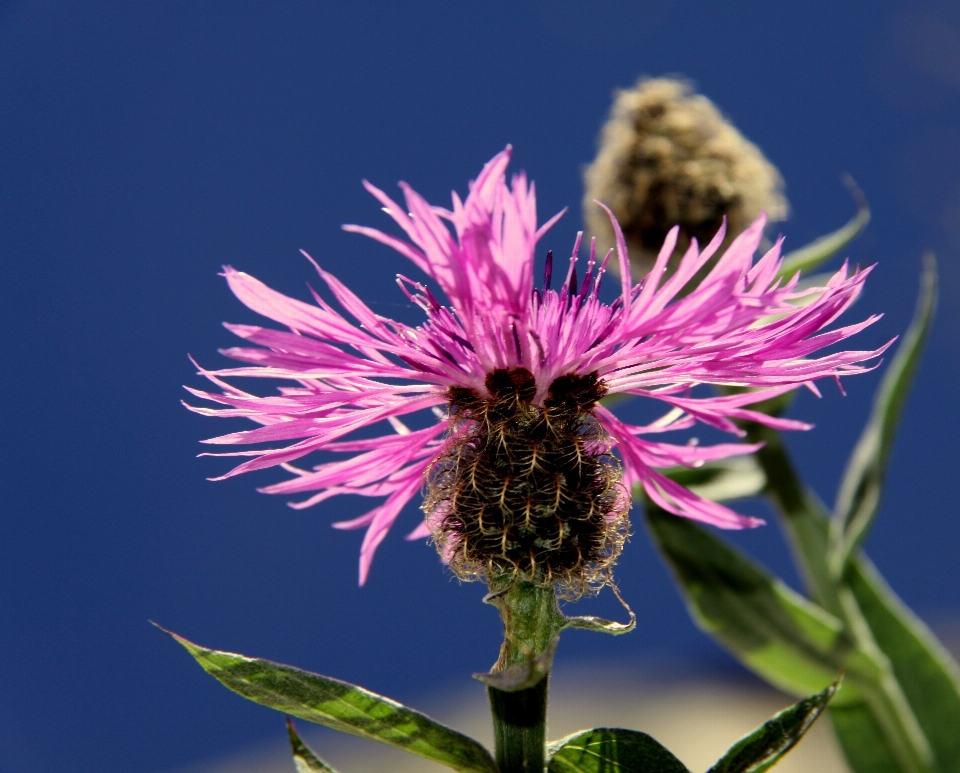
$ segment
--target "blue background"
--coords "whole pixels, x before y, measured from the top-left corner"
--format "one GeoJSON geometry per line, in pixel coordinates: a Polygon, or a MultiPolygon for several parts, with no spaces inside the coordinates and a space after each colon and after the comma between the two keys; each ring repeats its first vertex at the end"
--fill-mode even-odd
{"type": "MultiPolygon", "coordinates": [[[[214,367],[225,363],[215,349],[234,343],[220,322],[257,322],[229,293],[217,271],[228,262],[301,299],[314,272],[296,251],[304,247],[384,314],[416,319],[392,278],[409,267],[399,255],[338,228],[344,221],[384,227],[387,221],[359,184],[364,176],[390,192],[401,178],[441,204],[506,143],[537,183],[541,219],[570,204],[572,210],[541,245],[564,251],[580,226],[581,167],[592,159],[613,88],[630,86],[640,74],[682,73],[692,78],[783,171],[794,214],[782,228],[794,248],[844,223],[853,210],[839,176],[850,171],[870,198],[875,220],[849,251],[854,261],[880,264],[850,318],[887,312],[856,344],[870,348],[903,331],[912,312],[922,249],[932,246],[941,258],[943,292],[939,315],[894,454],[887,498],[868,548],[894,588],[930,622],[944,622],[960,608],[956,385],[960,371],[960,11],[947,2],[574,2],[92,2],[16,2],[0,5],[0,263],[2,461],[0,577],[0,770],[163,771],[283,733],[279,716],[227,693],[190,663],[185,653],[146,622],[151,618],[203,644],[272,658],[348,679],[408,702],[490,665],[500,639],[495,611],[480,604],[483,588],[451,582],[429,547],[400,539],[418,518],[412,507],[380,549],[368,587],[356,588],[357,532],[334,532],[328,523],[360,512],[365,503],[339,499],[300,513],[253,489],[284,476],[275,470],[209,484],[227,462],[195,458],[197,440],[229,429],[181,408],[182,384],[201,385],[185,355],[214,367]]],[[[641,526],[617,574],[642,623],[632,636],[610,639],[575,632],[564,640],[559,667],[585,657],[630,665],[668,655],[690,668],[730,668],[725,655],[694,629],[641,526]]],[[[846,380],[847,398],[825,383],[823,400],[801,395],[792,414],[816,422],[818,430],[790,438],[808,480],[829,500],[867,412],[878,374],[846,380]]],[[[777,527],[773,524],[736,539],[792,579],[777,527]]],[[[606,596],[582,607],[616,616],[617,606],[606,596]]]]}

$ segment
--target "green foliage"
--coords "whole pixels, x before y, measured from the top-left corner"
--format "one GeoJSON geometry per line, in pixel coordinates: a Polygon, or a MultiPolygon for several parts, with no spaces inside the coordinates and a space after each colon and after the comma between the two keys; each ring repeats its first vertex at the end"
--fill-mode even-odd
{"type": "MultiPolygon", "coordinates": [[[[943,646],[921,620],[914,615],[889,587],[866,556],[861,554],[851,561],[844,579],[878,647],[889,660],[893,678],[900,686],[938,764],[938,769],[944,773],[960,773],[960,668],[943,646]]],[[[836,721],[839,736],[845,747],[854,742],[855,734],[841,732],[836,721]]]]}
{"type": "MultiPolygon", "coordinates": [[[[776,506],[815,604],[802,598],[702,527],[650,510],[650,523],[656,539],[678,578],[695,620],[751,669],[775,685],[797,694],[826,670],[846,668],[845,689],[827,711],[854,773],[960,773],[960,669],[924,624],[909,611],[858,548],[877,513],[895,432],[932,318],[936,302],[936,269],[932,258],[926,258],[915,316],[878,390],[871,417],[849,461],[831,520],[826,508],[800,481],[778,432],[756,424],[746,426],[749,440],[766,444],[755,456],[766,480],[765,493],[776,506]]],[[[770,406],[769,412],[776,413],[782,406],[770,406]]]]}
{"type": "Polygon", "coordinates": [[[767,483],[765,474],[754,456],[741,456],[709,462],[697,468],[675,467],[665,471],[666,475],[700,496],[715,501],[720,502],[755,496],[763,491],[767,483]]]}
{"type": "Polygon", "coordinates": [[[937,296],[937,277],[936,264],[932,256],[926,256],[920,291],[913,320],[897,349],[896,354],[886,371],[876,394],[871,415],[849,460],[839,491],[831,527],[830,567],[834,574],[841,574],[850,555],[864,539],[878,510],[885,473],[897,426],[933,319],[937,296]]]}
{"type": "Polygon", "coordinates": [[[897,760],[897,755],[887,735],[879,724],[875,715],[868,704],[862,703],[840,707],[829,707],[828,714],[849,766],[856,773],[902,773],[902,769],[897,760]]]}
{"type": "MultiPolygon", "coordinates": [[[[548,746],[548,773],[689,773],[688,769],[671,752],[650,736],[638,731],[613,728],[596,728],[571,735],[548,746]]],[[[735,744],[711,769],[708,773],[760,773],[770,767],[795,746],[824,709],[835,693],[839,683],[835,682],[819,693],[781,712],[735,744]]]]}
{"type": "Polygon", "coordinates": [[[231,690],[257,703],[332,729],[388,744],[437,762],[464,773],[497,773],[497,768],[491,755],[476,741],[392,700],[345,682],[269,661],[204,648],[172,633],[172,637],[182,645],[207,672],[231,690]]]}
{"type": "Polygon", "coordinates": [[[547,773],[690,773],[688,769],[668,750],[646,733],[630,730],[611,728],[597,728],[577,733],[549,745],[548,750],[550,757],[547,773]]]}
{"type": "Polygon", "coordinates": [[[757,729],[740,740],[712,767],[708,773],[761,773],[771,767],[796,745],[824,710],[841,685],[838,680],[819,693],[803,700],[776,715],[757,729]]]}
{"type": "Polygon", "coordinates": [[[845,248],[865,229],[870,219],[870,211],[865,199],[851,178],[847,178],[847,184],[853,194],[858,207],[857,213],[849,222],[839,229],[818,239],[813,242],[785,255],[779,276],[789,279],[798,271],[808,272],[822,264],[845,248]]]}
{"type": "Polygon", "coordinates": [[[295,729],[293,722],[288,717],[287,721],[288,733],[291,745],[291,750],[297,773],[337,773],[337,771],[328,765],[315,754],[300,738],[295,729]]]}
{"type": "MultiPolygon", "coordinates": [[[[700,627],[711,634],[748,667],[776,686],[799,697],[822,691],[836,680],[838,673],[853,660],[862,669],[871,671],[872,664],[862,658],[851,658],[855,653],[840,621],[772,576],[744,555],[694,522],[671,515],[649,504],[647,510],[648,522],[658,546],[674,573],[692,616],[700,627]]],[[[841,698],[850,701],[856,697],[856,688],[847,688],[841,698]]]]}

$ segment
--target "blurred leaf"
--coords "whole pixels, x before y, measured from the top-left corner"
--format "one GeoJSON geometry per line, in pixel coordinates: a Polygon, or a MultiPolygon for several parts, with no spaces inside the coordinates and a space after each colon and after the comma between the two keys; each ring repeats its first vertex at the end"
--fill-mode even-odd
{"type": "Polygon", "coordinates": [[[496,773],[497,769],[492,756],[476,741],[392,700],[345,682],[269,661],[203,648],[175,634],[171,634],[205,670],[228,688],[257,703],[339,731],[386,743],[466,773],[496,773]]]}
{"type": "Polygon", "coordinates": [[[697,468],[675,467],[662,471],[665,475],[689,489],[699,496],[717,502],[727,501],[755,496],[762,492],[766,484],[766,478],[756,459],[753,455],[730,458],[706,463],[697,468]]]}
{"type": "Polygon", "coordinates": [[[577,733],[549,745],[548,752],[550,759],[547,769],[548,773],[690,773],[688,769],[668,750],[649,735],[637,731],[613,728],[597,728],[577,733]]]}
{"type": "Polygon", "coordinates": [[[932,255],[926,255],[914,317],[876,393],[870,418],[850,458],[838,493],[830,535],[830,568],[834,575],[840,576],[850,555],[866,536],[878,510],[886,469],[896,430],[933,318],[937,297],[937,277],[936,264],[932,255]]]}
{"type": "Polygon", "coordinates": [[[293,722],[288,717],[287,721],[288,733],[291,745],[291,749],[297,773],[336,773],[338,772],[323,761],[301,740],[295,729],[293,722]]]}
{"type": "Polygon", "coordinates": [[[826,560],[829,515],[817,497],[800,483],[778,431],[752,424],[747,435],[751,441],[767,443],[756,455],[768,478],[767,492],[779,511],[805,576],[823,605],[843,616],[847,615],[839,601],[841,595],[851,597],[863,624],[859,637],[867,636],[882,654],[884,662],[871,694],[863,693],[859,700],[848,700],[849,679],[844,691],[844,701],[831,703],[828,712],[842,745],[852,755],[848,761],[860,773],[891,770],[901,773],[915,768],[901,765],[892,740],[895,733],[880,720],[885,714],[889,724],[891,708],[897,708],[896,693],[904,695],[909,713],[902,717],[892,717],[899,727],[898,737],[910,738],[912,724],[920,728],[943,773],[960,773],[960,683],[960,670],[939,642],[896,596],[860,550],[851,554],[841,587],[837,588],[838,579],[827,571],[826,560]]]}
{"type": "Polygon", "coordinates": [[[858,210],[856,215],[845,225],[836,231],[819,238],[807,245],[785,255],[779,276],[789,279],[798,271],[807,272],[817,267],[845,248],[864,230],[870,219],[870,210],[865,198],[852,179],[848,177],[845,181],[857,204],[858,210]]]}
{"type": "Polygon", "coordinates": [[[889,587],[866,556],[861,553],[852,557],[845,579],[880,649],[890,661],[892,670],[932,750],[941,771],[955,773],[960,770],[960,668],[943,646],[921,620],[914,615],[889,587]]]}
{"type": "MultiPolygon", "coordinates": [[[[747,666],[772,684],[800,698],[820,691],[833,683],[844,666],[871,673],[872,664],[856,653],[840,621],[797,593],[702,527],[686,519],[674,516],[648,504],[647,517],[656,542],[674,572],[693,618],[701,628],[713,636],[747,666]]],[[[857,689],[851,685],[841,694],[844,701],[857,699],[857,689]]]]}
{"type": "Polygon", "coordinates": [[[848,764],[854,773],[904,773],[904,770],[897,761],[897,756],[890,743],[890,738],[879,725],[869,705],[865,702],[840,706],[831,705],[828,709],[828,714],[835,733],[842,748],[848,764]]]}
{"type": "Polygon", "coordinates": [[[797,744],[825,708],[840,686],[840,679],[819,693],[803,700],[776,715],[757,729],[740,740],[710,769],[707,773],[761,773],[772,766],[797,744]]]}

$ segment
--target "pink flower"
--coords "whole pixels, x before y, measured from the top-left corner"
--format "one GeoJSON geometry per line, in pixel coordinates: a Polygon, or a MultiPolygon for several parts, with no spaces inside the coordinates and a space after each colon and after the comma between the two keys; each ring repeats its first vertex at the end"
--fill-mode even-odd
{"type": "MultiPolygon", "coordinates": [[[[535,245],[559,215],[537,228],[534,189],[521,172],[506,184],[509,147],[487,163],[463,202],[454,193],[452,211],[432,206],[404,183],[405,207],[368,183],[364,184],[405,234],[406,240],[367,227],[345,226],[346,230],[370,236],[404,255],[442,291],[443,302],[422,282],[399,275],[400,289],[425,312],[423,324],[413,328],[378,315],[332,275],[315,267],[346,316],[315,294],[313,304],[286,297],[243,272],[224,268],[231,291],[250,309],[283,325],[285,330],[248,325],[226,326],[249,344],[223,352],[246,366],[216,371],[199,371],[222,391],[188,390],[194,395],[226,407],[191,409],[207,415],[249,418],[261,426],[204,441],[220,445],[268,443],[270,448],[222,454],[249,458],[222,477],[280,465],[293,476],[261,491],[308,497],[292,505],[300,509],[344,493],[381,499],[366,515],[333,526],[343,529],[366,528],[360,556],[360,583],[366,580],[374,553],[406,504],[420,492],[429,468],[440,458],[464,417],[449,409],[456,389],[490,400],[490,374],[521,369],[534,377],[530,403],[541,407],[559,376],[595,374],[607,394],[625,393],[663,402],[668,410],[661,419],[645,426],[627,425],[600,404],[588,409],[621,459],[624,485],[641,484],[649,497],[669,512],[724,528],[745,528],[762,522],[695,495],[656,470],[676,465],[697,466],[707,461],[753,452],[758,446],[740,443],[701,446],[669,444],[652,438],[662,432],[686,429],[701,422],[742,437],[733,419],[749,419],[782,429],[809,429],[809,425],[752,411],[750,405],[820,379],[863,372],[884,349],[817,354],[875,322],[878,317],[822,333],[857,298],[870,269],[850,271],[846,263],[822,288],[797,290],[797,277],[779,281],[781,240],[754,263],[764,224],[763,217],[738,236],[692,293],[679,293],[711,258],[724,238],[722,229],[701,252],[695,240],[672,276],[662,281],[678,232],[669,233],[653,270],[638,284],[631,283],[626,247],[615,219],[621,291],[612,305],[600,301],[597,290],[611,254],[598,263],[593,246],[581,281],[577,273],[578,238],[558,289],[551,289],[552,257],[548,256],[542,287],[535,287],[533,275],[535,245]],[[226,382],[240,376],[288,381],[275,396],[260,397],[226,382]],[[702,384],[754,387],[755,391],[728,396],[692,396],[691,388],[702,384]],[[292,462],[318,450],[341,453],[344,457],[303,470],[292,462]],[[403,423],[404,415],[433,411],[433,424],[413,432],[403,423]],[[356,438],[355,433],[374,424],[387,431],[376,437],[356,438]]],[[[430,536],[429,515],[407,538],[430,536]]]]}

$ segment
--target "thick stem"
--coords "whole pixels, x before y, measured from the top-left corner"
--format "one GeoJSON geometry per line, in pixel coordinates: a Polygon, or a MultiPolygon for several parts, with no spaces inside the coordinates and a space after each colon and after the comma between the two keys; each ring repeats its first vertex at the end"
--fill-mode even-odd
{"type": "MultiPolygon", "coordinates": [[[[553,587],[545,588],[518,580],[506,587],[491,583],[491,592],[487,600],[499,609],[504,627],[504,639],[497,662],[492,669],[492,675],[513,668],[529,667],[546,653],[551,643],[563,627],[565,620],[558,608],[553,587]]],[[[545,762],[545,733],[549,675],[545,672],[541,679],[531,686],[515,690],[502,690],[488,685],[488,693],[493,717],[496,761],[501,773],[542,773],[545,762]]]]}
{"type": "Polygon", "coordinates": [[[502,691],[492,687],[487,687],[493,718],[496,762],[501,773],[542,773],[545,762],[545,737],[548,684],[548,676],[533,687],[513,692],[502,691]]]}

